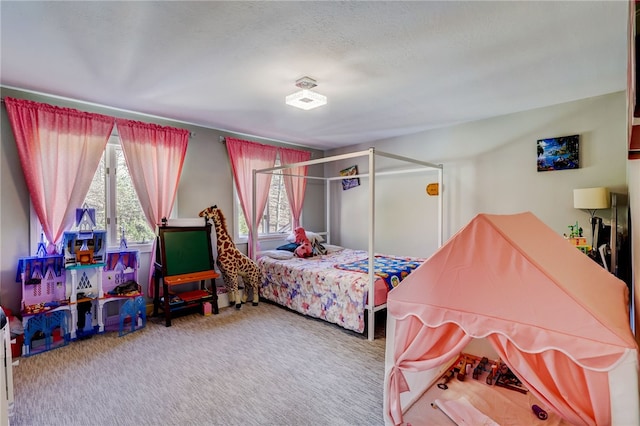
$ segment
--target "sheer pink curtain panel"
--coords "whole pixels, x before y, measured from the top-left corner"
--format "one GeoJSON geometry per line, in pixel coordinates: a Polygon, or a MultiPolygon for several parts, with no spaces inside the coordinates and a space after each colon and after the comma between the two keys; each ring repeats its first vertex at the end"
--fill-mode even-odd
{"type": "MultiPolygon", "coordinates": [[[[117,119],[116,123],[128,169],[148,224],[153,229],[160,223],[162,218],[170,216],[175,199],[188,144],[189,132],[186,130],[129,120],[117,119]]],[[[153,270],[155,258],[155,242],[151,255],[148,291],[149,298],[154,296],[153,281],[153,270]]]]}
{"type": "Polygon", "coordinates": [[[253,200],[252,196],[253,190],[253,171],[273,167],[277,156],[277,147],[233,138],[226,138],[226,146],[230,159],[236,187],[244,215],[249,228],[248,255],[253,258],[252,247],[253,238],[256,238],[259,220],[265,208],[272,177],[272,174],[258,174],[256,178],[256,217],[254,223],[251,223],[253,200]]]}
{"type": "MultiPolygon", "coordinates": [[[[307,178],[308,166],[298,166],[291,168],[282,170],[283,176],[283,181],[293,217],[293,223],[292,230],[300,226],[300,218],[304,201],[307,178]]],[[[279,148],[280,156],[280,163],[283,165],[298,163],[310,160],[311,156],[311,152],[288,148],[279,148]]]]}
{"type": "Polygon", "coordinates": [[[56,245],[60,243],[64,232],[73,226],[75,209],[81,207],[92,181],[114,125],[114,119],[107,116],[25,100],[6,97],[5,102],[7,113],[14,135],[22,168],[33,205],[49,244],[47,250],[50,254],[56,252],[56,245]]]}
{"type": "Polygon", "coordinates": [[[500,334],[493,334],[487,337],[496,351],[513,372],[520,378],[525,386],[542,402],[550,407],[573,425],[601,425],[610,424],[611,416],[608,371],[595,371],[584,368],[573,361],[565,354],[559,351],[550,349],[539,353],[531,353],[523,352],[506,337],[500,334]]]}
{"type": "MultiPolygon", "coordinates": [[[[592,425],[609,424],[611,420],[608,375],[607,371],[597,371],[586,369],[572,361],[567,355],[559,351],[548,350],[538,353],[527,353],[520,350],[508,337],[495,333],[486,337],[500,357],[538,399],[572,424],[579,425],[592,425]]],[[[396,321],[394,364],[389,375],[387,398],[390,416],[396,424],[401,424],[403,420],[399,394],[409,390],[404,374],[407,371],[424,371],[441,365],[458,355],[473,338],[455,323],[446,323],[436,327],[425,326],[418,317],[410,315],[402,319],[396,321]]]]}
{"type": "Polygon", "coordinates": [[[396,321],[395,333],[396,337],[394,359],[394,365],[389,376],[388,392],[387,396],[388,400],[389,414],[396,425],[403,423],[403,417],[401,407],[400,394],[409,390],[403,371],[421,371],[430,369],[441,365],[457,356],[472,339],[459,327],[453,323],[449,323],[433,328],[424,325],[418,317],[412,316],[407,317],[396,321]]]}

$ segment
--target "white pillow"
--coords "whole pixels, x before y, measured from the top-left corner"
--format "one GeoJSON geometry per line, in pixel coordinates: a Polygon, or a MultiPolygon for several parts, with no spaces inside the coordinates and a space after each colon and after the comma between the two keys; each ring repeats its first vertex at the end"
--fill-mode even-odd
{"type": "Polygon", "coordinates": [[[327,250],[327,254],[336,252],[340,251],[344,249],[344,247],[336,245],[328,244],[322,244],[325,248],[327,250]]]}
{"type": "MultiPolygon", "coordinates": [[[[309,231],[305,231],[306,235],[312,245],[315,242],[323,242],[324,240],[322,236],[314,232],[309,231]]],[[[296,237],[294,233],[291,233],[286,239],[287,241],[292,243],[295,242],[296,237]]]]}
{"type": "Polygon", "coordinates": [[[269,257],[280,260],[284,260],[292,258],[294,256],[293,252],[288,251],[284,250],[265,250],[267,251],[262,251],[258,253],[257,257],[259,258],[264,256],[269,257]]]}

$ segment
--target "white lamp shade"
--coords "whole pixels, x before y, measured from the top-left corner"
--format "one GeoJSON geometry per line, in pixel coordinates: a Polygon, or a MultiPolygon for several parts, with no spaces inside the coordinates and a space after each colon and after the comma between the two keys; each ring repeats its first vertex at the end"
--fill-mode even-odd
{"type": "Polygon", "coordinates": [[[604,187],[596,187],[592,188],[574,189],[573,197],[574,201],[574,208],[588,210],[605,209],[610,207],[610,197],[608,189],[604,187]]]}
{"type": "Polygon", "coordinates": [[[327,104],[327,97],[316,92],[306,89],[304,89],[297,92],[287,96],[285,100],[286,104],[305,110],[309,110],[327,104]]]}

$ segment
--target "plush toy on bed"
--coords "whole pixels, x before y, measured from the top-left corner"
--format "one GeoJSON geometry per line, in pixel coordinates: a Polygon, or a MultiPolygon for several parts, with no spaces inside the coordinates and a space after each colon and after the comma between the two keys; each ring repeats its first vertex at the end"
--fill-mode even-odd
{"type": "Polygon", "coordinates": [[[309,240],[303,227],[297,227],[294,231],[295,239],[295,243],[300,245],[295,249],[294,254],[298,257],[305,258],[313,255],[313,248],[309,240]]]}

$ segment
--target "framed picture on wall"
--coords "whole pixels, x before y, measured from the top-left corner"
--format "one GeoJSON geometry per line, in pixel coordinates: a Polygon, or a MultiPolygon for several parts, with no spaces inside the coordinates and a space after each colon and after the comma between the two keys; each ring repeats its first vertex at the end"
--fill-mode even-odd
{"type": "Polygon", "coordinates": [[[579,135],[573,135],[569,136],[564,136],[537,140],[537,172],[572,169],[576,169],[580,167],[579,160],[579,135]]]}
{"type": "MultiPolygon", "coordinates": [[[[360,185],[360,178],[349,178],[342,180],[342,184],[343,190],[350,189],[360,185]]],[[[340,171],[340,176],[352,176],[358,174],[358,168],[356,164],[340,171]]]]}

